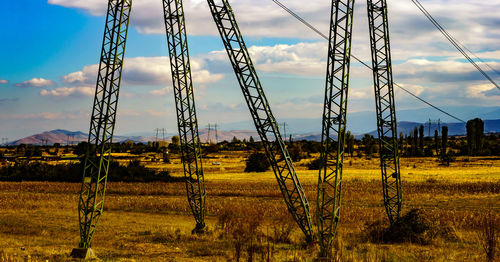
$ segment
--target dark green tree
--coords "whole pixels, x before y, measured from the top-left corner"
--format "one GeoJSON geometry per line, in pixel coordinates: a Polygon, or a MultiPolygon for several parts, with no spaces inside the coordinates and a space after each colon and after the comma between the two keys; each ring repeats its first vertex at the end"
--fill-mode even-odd
{"type": "Polygon", "coordinates": [[[352,135],[350,131],[347,131],[346,136],[346,147],[347,153],[349,153],[351,157],[353,157],[354,149],[354,145],[355,141],[354,139],[354,135],[352,135]]]}
{"type": "Polygon", "coordinates": [[[290,156],[293,159],[291,160],[295,162],[299,161],[307,156],[306,152],[305,154],[302,148],[302,144],[300,142],[296,142],[294,143],[290,143],[288,147],[288,149],[290,156]]]}
{"type": "Polygon", "coordinates": [[[467,121],[466,127],[467,133],[467,144],[468,154],[471,155],[477,155],[482,150],[484,142],[484,123],[480,118],[477,118],[467,121]]]}
{"type": "Polygon", "coordinates": [[[179,145],[180,145],[180,140],[179,136],[172,136],[171,140],[172,144],[179,145]]]}
{"type": "Polygon", "coordinates": [[[447,153],[448,141],[448,128],[447,126],[443,126],[442,129],[442,149],[441,154],[444,155],[447,153]]]}
{"type": "Polygon", "coordinates": [[[171,141],[172,142],[168,145],[168,149],[173,153],[179,153],[180,151],[180,140],[179,136],[172,136],[171,141]]]}
{"type": "Polygon", "coordinates": [[[373,136],[369,134],[365,134],[362,139],[362,141],[364,152],[365,153],[367,157],[371,157],[371,156],[374,152],[375,154],[376,148],[375,140],[373,136]]]}
{"type": "Polygon", "coordinates": [[[413,138],[412,144],[412,148],[413,156],[417,156],[419,155],[418,152],[419,152],[418,147],[418,127],[415,126],[413,131],[412,140],[413,138]]]}
{"type": "Polygon", "coordinates": [[[399,136],[399,140],[398,142],[400,154],[402,155],[404,154],[403,150],[404,152],[404,136],[403,132],[400,132],[399,136]]]}
{"type": "Polygon", "coordinates": [[[419,130],[419,147],[421,152],[425,151],[424,150],[424,126],[422,125],[420,125],[419,130]]]}
{"type": "Polygon", "coordinates": [[[87,152],[88,142],[79,142],[75,147],[73,151],[74,154],[78,156],[82,156],[87,152]]]}
{"type": "Polygon", "coordinates": [[[247,158],[246,163],[245,172],[264,172],[269,169],[270,165],[266,155],[262,153],[258,152],[254,152],[247,158]]]}
{"type": "Polygon", "coordinates": [[[439,154],[439,139],[438,130],[435,130],[434,134],[435,146],[436,155],[438,156],[439,154]]]}

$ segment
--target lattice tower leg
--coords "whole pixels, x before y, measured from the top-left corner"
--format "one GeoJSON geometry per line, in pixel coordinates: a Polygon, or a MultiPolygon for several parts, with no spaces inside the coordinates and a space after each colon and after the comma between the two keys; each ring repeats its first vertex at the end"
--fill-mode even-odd
{"type": "Polygon", "coordinates": [[[88,145],[83,168],[83,180],[78,204],[79,214],[80,240],[79,247],[83,249],[91,247],[92,239],[95,233],[98,222],[103,211],[105,192],[110,159],[112,141],[115,123],[117,106],[120,87],[124,55],[132,0],[109,0],[108,5],[105,29],[98,74],[89,134],[88,145]]]}
{"type": "Polygon", "coordinates": [[[258,133],[263,143],[268,159],[269,159],[288,209],[305,235],[308,241],[312,241],[313,237],[312,225],[309,210],[309,204],[295,171],[291,158],[280,134],[278,125],[274,117],[254,67],[240,31],[237,24],[234,14],[227,0],[218,1],[217,5],[214,0],[207,0],[209,7],[222,39],[224,45],[243,93],[258,133]]]}
{"type": "Polygon", "coordinates": [[[394,222],[400,217],[402,198],[399,161],[397,131],[397,125],[395,109],[394,94],[391,59],[389,35],[387,5],[386,0],[367,0],[369,29],[370,36],[373,74],[376,106],[377,122],[377,127],[380,150],[380,164],[382,176],[382,182],[385,208],[390,222],[394,222]]]}
{"type": "Polygon", "coordinates": [[[336,233],[336,229],[340,218],[341,196],[343,161],[345,149],[346,119],[349,77],[354,0],[332,1],[329,43],[327,63],[327,70],[322,129],[322,148],[320,158],[323,163],[319,172],[317,202],[317,214],[318,236],[321,257],[327,257],[331,256],[332,243],[336,233]]]}
{"type": "Polygon", "coordinates": [[[181,145],[181,153],[188,199],[189,204],[196,221],[196,226],[192,233],[203,233],[205,226],[204,218],[205,212],[205,197],[204,176],[201,155],[201,151],[192,81],[184,14],[182,0],[163,0],[164,14],[173,83],[178,125],[178,129],[181,145]]]}

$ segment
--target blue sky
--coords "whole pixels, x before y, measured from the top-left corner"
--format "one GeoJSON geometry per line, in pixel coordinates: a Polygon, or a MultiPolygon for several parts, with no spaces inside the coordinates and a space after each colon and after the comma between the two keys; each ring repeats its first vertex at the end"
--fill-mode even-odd
{"type": "MultiPolygon", "coordinates": [[[[2,36],[0,58],[0,136],[11,140],[42,131],[60,128],[65,129],[87,131],[102,38],[107,0],[58,0],[40,1],[34,0],[27,4],[21,1],[6,1],[0,11],[0,32],[2,36]]],[[[231,1],[274,113],[278,119],[293,118],[320,118],[322,107],[327,43],[281,10],[269,0],[239,0],[231,1]]],[[[391,39],[395,81],[436,105],[445,107],[470,105],[499,106],[500,93],[460,56],[409,0],[389,0],[391,39]]],[[[164,127],[172,133],[176,128],[173,98],[160,0],[134,1],[127,48],[116,134],[150,132],[159,127],[164,127]]],[[[250,121],[249,114],[205,2],[200,0],[184,0],[200,127],[210,123],[226,123],[250,121]]],[[[427,9],[458,39],[496,70],[500,72],[500,2],[491,1],[479,3],[472,0],[429,0],[423,2],[427,9]]],[[[354,62],[351,67],[351,80],[349,110],[355,112],[374,110],[371,72],[354,62]]],[[[285,0],[287,5],[327,34],[329,19],[329,1],[310,1],[306,6],[299,0],[285,0]]],[[[352,53],[368,63],[370,55],[365,2],[359,0],[356,5],[352,53]]],[[[400,110],[422,108],[426,106],[396,89],[396,106],[400,110]]],[[[486,70],[499,82],[499,74],[486,70]]],[[[464,114],[469,113],[464,106],[464,114]]]]}

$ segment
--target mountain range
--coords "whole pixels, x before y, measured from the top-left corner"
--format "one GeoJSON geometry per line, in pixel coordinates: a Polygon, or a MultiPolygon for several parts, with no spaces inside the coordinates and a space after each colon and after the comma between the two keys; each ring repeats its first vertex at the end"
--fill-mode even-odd
{"type": "MultiPolygon", "coordinates": [[[[433,108],[425,108],[402,110],[397,110],[398,131],[408,135],[416,126],[425,125],[425,135],[434,135],[434,130],[439,129],[437,121],[441,121],[441,126],[446,125],[449,129],[449,135],[464,135],[466,132],[464,123],[443,114],[433,108]],[[429,129],[429,120],[431,120],[429,129]]],[[[231,140],[235,137],[241,140],[247,139],[251,136],[257,140],[258,136],[252,120],[218,124],[217,139],[214,129],[208,130],[207,128],[199,130],[201,142],[231,140]]],[[[282,136],[287,138],[291,134],[295,140],[303,139],[320,141],[321,137],[321,118],[278,118],[279,124],[282,136]]],[[[442,107],[442,109],[464,121],[477,117],[485,120],[485,133],[500,132],[500,107],[467,106],[467,111],[461,106],[442,107]]],[[[69,144],[75,144],[81,141],[87,141],[89,135],[80,131],[70,131],[57,129],[19,139],[8,143],[10,145],[28,144],[39,145],[50,145],[57,143],[64,145],[69,144]]],[[[368,133],[377,137],[375,110],[347,113],[348,129],[353,133],[357,139],[368,133]]],[[[121,142],[129,140],[145,143],[157,140],[151,132],[138,132],[126,135],[115,135],[113,142],[121,142]]],[[[170,133],[165,136],[166,141],[176,134],[170,133]]]]}
{"type": "MultiPolygon", "coordinates": [[[[58,143],[62,145],[75,144],[88,140],[88,134],[80,131],[72,131],[57,129],[56,130],[48,131],[26,137],[7,143],[9,145],[18,145],[22,144],[39,145],[51,145],[58,143]]],[[[222,141],[230,141],[235,137],[239,139],[247,139],[251,136],[257,140],[259,134],[255,131],[247,130],[233,130],[227,131],[217,130],[217,138],[214,130],[200,129],[199,132],[201,142],[213,141],[211,142],[222,141]]],[[[140,142],[145,143],[149,141],[156,141],[157,138],[152,136],[125,136],[115,135],[113,138],[113,142],[119,142],[132,141],[136,143],[140,142]]],[[[167,135],[165,138],[168,142],[171,139],[172,135],[167,135]]],[[[158,140],[162,140],[164,137],[159,137],[158,140]]]]}
{"type": "MultiPolygon", "coordinates": [[[[419,123],[427,123],[430,118],[433,122],[439,120],[445,123],[455,123],[460,121],[443,114],[433,108],[426,108],[401,110],[397,110],[397,118],[398,122],[419,123]]],[[[453,106],[443,107],[441,109],[465,121],[475,118],[488,119],[500,119],[500,107],[489,107],[471,106],[467,105],[467,110],[464,110],[464,107],[453,106]]],[[[347,130],[351,130],[355,134],[362,134],[369,133],[376,129],[376,119],[375,108],[371,111],[361,111],[349,113],[352,109],[348,108],[347,121],[347,130]]],[[[283,123],[287,123],[287,133],[298,134],[304,134],[321,132],[322,126],[320,115],[315,118],[279,118],[277,115],[276,118],[282,128],[283,123]]],[[[242,122],[220,123],[219,126],[221,130],[254,130],[253,122],[250,120],[242,122]]]]}
{"type": "MultiPolygon", "coordinates": [[[[72,131],[57,129],[56,130],[48,131],[30,136],[14,141],[8,143],[8,145],[18,145],[22,144],[41,145],[52,145],[56,143],[63,145],[72,144],[76,144],[83,141],[87,141],[88,137],[86,133],[79,131],[72,131]]],[[[213,141],[211,142],[222,141],[230,141],[235,137],[241,140],[252,137],[256,140],[259,140],[258,132],[250,130],[218,130],[216,134],[214,130],[205,129],[199,129],[200,139],[202,142],[213,141]]],[[[434,130],[438,130],[438,124],[434,122],[429,125],[429,123],[423,123],[404,121],[398,122],[398,132],[405,134],[410,134],[414,128],[424,124],[425,130],[425,135],[434,136],[434,130]]],[[[118,135],[113,138],[113,142],[122,142],[130,140],[136,142],[146,143],[149,141],[155,141],[157,137],[139,136],[122,136],[118,135]]],[[[465,123],[441,123],[440,126],[448,126],[448,131],[450,136],[457,135],[466,135],[465,123]]],[[[308,140],[321,141],[321,132],[304,132],[306,133],[294,134],[292,136],[294,140],[308,140]]],[[[500,133],[500,119],[494,120],[484,120],[485,133],[500,133]]],[[[373,130],[369,132],[353,132],[356,138],[360,138],[367,133],[377,137],[377,131],[373,130]]],[[[166,140],[170,140],[173,135],[167,135],[166,140]]]]}

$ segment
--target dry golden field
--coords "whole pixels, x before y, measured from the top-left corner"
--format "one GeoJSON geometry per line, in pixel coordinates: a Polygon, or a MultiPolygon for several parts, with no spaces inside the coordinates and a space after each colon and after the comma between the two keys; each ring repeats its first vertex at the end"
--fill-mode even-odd
{"type": "MultiPolygon", "coordinates": [[[[209,232],[204,236],[190,235],[195,223],[187,204],[183,183],[109,183],[103,214],[92,246],[99,258],[105,261],[236,261],[240,249],[240,261],[313,261],[319,249],[314,245],[305,245],[302,234],[288,215],[272,172],[258,173],[243,173],[246,152],[211,154],[204,159],[207,199],[207,220],[209,232]],[[217,161],[222,165],[211,165],[217,161]]],[[[337,261],[487,261],[483,248],[485,221],[497,221],[500,213],[500,158],[459,158],[449,167],[440,166],[434,158],[401,158],[404,205],[405,212],[418,207],[428,223],[439,230],[436,234],[426,236],[426,241],[419,243],[408,242],[387,244],[379,243],[369,238],[367,226],[377,221],[387,223],[382,198],[378,159],[347,158],[344,176],[342,217],[335,246],[337,261]]],[[[70,261],[69,253],[79,242],[77,203],[79,184],[38,182],[0,182],[0,261],[70,261]]],[[[305,165],[310,159],[295,164],[314,214],[317,171],[306,170],[305,165]]],[[[174,158],[171,164],[147,163],[149,167],[169,170],[175,175],[182,175],[179,159],[174,158]]]]}

